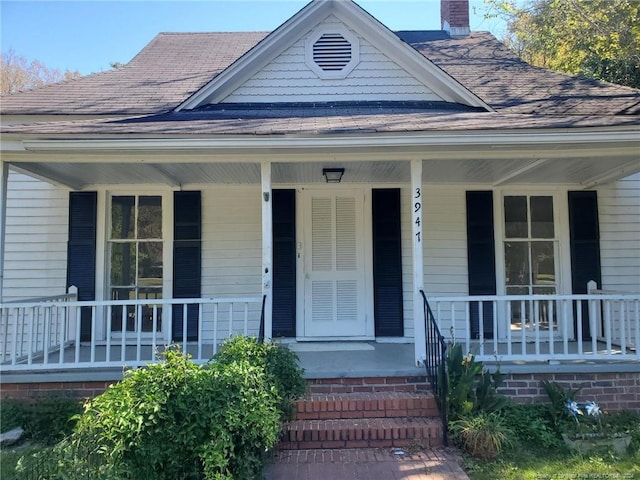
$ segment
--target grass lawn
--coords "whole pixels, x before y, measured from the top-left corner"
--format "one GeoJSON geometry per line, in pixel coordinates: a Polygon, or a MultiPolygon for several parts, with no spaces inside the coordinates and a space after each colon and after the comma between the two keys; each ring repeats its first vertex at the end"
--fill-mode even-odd
{"type": "Polygon", "coordinates": [[[566,450],[527,449],[525,445],[505,452],[493,462],[481,462],[466,457],[464,467],[472,480],[562,480],[573,479],[580,480],[591,479],[602,480],[607,479],[640,480],[640,451],[620,457],[608,452],[598,452],[583,456],[572,453],[566,450]]]}

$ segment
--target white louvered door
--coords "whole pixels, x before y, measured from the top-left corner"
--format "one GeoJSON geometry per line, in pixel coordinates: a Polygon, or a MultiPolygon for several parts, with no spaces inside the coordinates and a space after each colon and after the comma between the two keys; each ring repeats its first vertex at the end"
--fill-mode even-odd
{"type": "Polygon", "coordinates": [[[366,332],[364,294],[363,210],[363,198],[361,192],[350,192],[340,193],[308,192],[305,204],[305,237],[306,241],[305,268],[305,337],[363,337],[366,332]]]}

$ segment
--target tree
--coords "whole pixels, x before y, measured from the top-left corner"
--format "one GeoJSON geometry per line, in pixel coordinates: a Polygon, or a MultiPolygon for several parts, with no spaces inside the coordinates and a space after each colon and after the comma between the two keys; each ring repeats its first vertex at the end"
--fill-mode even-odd
{"type": "Polygon", "coordinates": [[[526,0],[484,0],[488,7],[486,17],[503,17],[507,22],[508,33],[502,41],[530,64],[587,77],[640,88],[640,0],[526,0]]]}
{"type": "Polygon", "coordinates": [[[12,49],[2,52],[0,64],[0,93],[5,94],[36,88],[49,83],[53,83],[76,78],[81,76],[80,72],[76,71],[53,69],[47,67],[40,62],[36,60],[30,62],[23,56],[16,54],[12,49]]]}

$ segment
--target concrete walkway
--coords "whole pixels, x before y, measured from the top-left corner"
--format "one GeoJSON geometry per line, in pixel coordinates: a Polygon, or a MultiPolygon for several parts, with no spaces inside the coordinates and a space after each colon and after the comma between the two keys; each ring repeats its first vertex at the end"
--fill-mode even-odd
{"type": "Polygon", "coordinates": [[[460,456],[455,449],[429,449],[412,454],[394,449],[383,448],[379,449],[310,450],[279,451],[275,453],[273,462],[266,468],[264,480],[470,480],[460,465],[460,456]]]}

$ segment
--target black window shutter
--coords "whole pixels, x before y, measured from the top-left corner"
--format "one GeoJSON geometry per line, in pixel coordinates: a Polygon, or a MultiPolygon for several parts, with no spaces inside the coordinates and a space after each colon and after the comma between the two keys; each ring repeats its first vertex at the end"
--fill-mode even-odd
{"type": "Polygon", "coordinates": [[[295,190],[288,189],[284,190],[272,190],[273,242],[273,298],[272,331],[274,337],[296,337],[296,227],[295,190]]]}
{"type": "MultiPolygon", "coordinates": [[[[78,288],[78,301],[95,301],[96,254],[97,192],[70,192],[69,199],[69,226],[67,260],[67,287],[74,285],[78,288]]],[[[83,307],[81,313],[81,326],[80,330],[81,340],[85,341],[91,339],[91,307],[83,307]]]]}
{"type": "MultiPolygon", "coordinates": [[[[596,281],[599,288],[602,288],[601,277],[600,240],[598,214],[597,192],[593,191],[568,191],[571,261],[572,283],[572,294],[587,294],[587,283],[592,280],[596,281]]],[[[584,302],[582,312],[582,330],[584,339],[591,339],[587,302],[584,302]]]]}
{"type": "Polygon", "coordinates": [[[373,245],[374,314],[376,336],[404,336],[403,314],[401,236],[400,189],[372,189],[373,245]]]}
{"type": "MultiPolygon", "coordinates": [[[[176,191],[174,195],[174,236],[173,259],[173,298],[201,298],[201,292],[201,191],[176,191]]],[[[187,341],[198,340],[198,304],[192,304],[187,306],[187,341]]],[[[183,341],[183,305],[175,305],[172,312],[172,323],[173,341],[183,341]]]]}
{"type": "MultiPolygon", "coordinates": [[[[467,191],[466,196],[467,230],[468,274],[469,295],[496,295],[495,253],[493,197],[493,191],[467,191]]],[[[483,302],[483,336],[490,339],[493,335],[493,307],[491,302],[483,302]]],[[[471,321],[470,330],[473,339],[479,337],[480,328],[479,323],[480,318],[478,302],[473,302],[470,311],[471,321]]]]}

